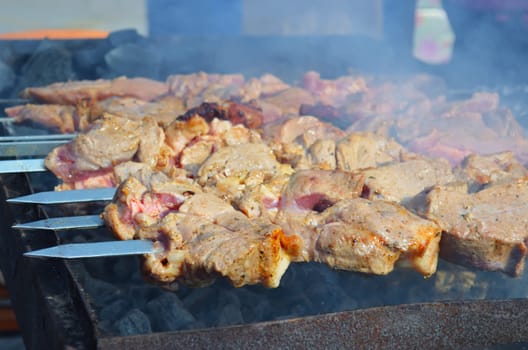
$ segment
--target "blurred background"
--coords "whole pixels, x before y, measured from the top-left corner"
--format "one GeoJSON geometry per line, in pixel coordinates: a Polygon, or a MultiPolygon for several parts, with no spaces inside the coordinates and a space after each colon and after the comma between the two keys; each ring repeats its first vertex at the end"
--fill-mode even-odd
{"type": "Polygon", "coordinates": [[[0,34],[4,37],[59,36],[63,35],[101,37],[107,32],[123,29],[136,29],[139,34],[152,37],[167,35],[338,35],[364,36],[384,40],[388,43],[402,48],[404,53],[411,53],[421,61],[433,64],[448,63],[452,58],[453,52],[486,49],[503,49],[505,42],[525,45],[528,40],[528,0],[374,0],[370,1],[354,0],[270,0],[266,1],[250,0],[112,0],[92,0],[82,1],[52,0],[41,2],[30,0],[0,0],[0,34]]]}
{"type": "Polygon", "coordinates": [[[379,39],[389,36],[407,46],[413,41],[415,55],[426,62],[441,63],[449,60],[454,39],[448,20],[439,0],[400,1],[322,0],[270,0],[265,2],[256,0],[197,0],[193,1],[171,0],[90,0],[84,1],[52,0],[44,2],[29,0],[8,1],[1,0],[0,31],[4,37],[61,37],[65,35],[100,37],[106,32],[133,28],[145,36],[182,35],[343,35],[364,36],[379,39]],[[413,18],[416,7],[416,29],[413,34],[413,18]]]}

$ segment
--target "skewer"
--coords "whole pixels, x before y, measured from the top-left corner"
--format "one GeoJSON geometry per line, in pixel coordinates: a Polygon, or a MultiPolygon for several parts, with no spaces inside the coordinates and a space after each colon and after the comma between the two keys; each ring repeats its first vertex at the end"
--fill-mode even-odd
{"type": "Polygon", "coordinates": [[[154,242],[147,240],[126,240],[122,241],[116,241],[89,243],[77,243],[61,245],[29,252],[23,254],[28,257],[41,257],[70,259],[79,258],[106,257],[133,255],[154,254],[159,253],[161,249],[154,246],[154,242]]]}
{"type": "Polygon", "coordinates": [[[97,189],[86,189],[62,191],[46,191],[18,197],[7,199],[7,202],[12,203],[22,203],[45,204],[82,203],[80,202],[101,201],[111,201],[115,193],[116,188],[99,188],[97,189]]]}
{"type": "Polygon", "coordinates": [[[4,160],[0,161],[0,174],[12,173],[35,172],[43,172],[47,170],[44,164],[44,159],[25,159],[21,160],[4,160]]]}
{"type": "Polygon", "coordinates": [[[10,141],[14,142],[23,141],[34,141],[57,140],[70,140],[76,137],[78,134],[48,134],[44,135],[33,135],[11,136],[0,136],[0,142],[6,142],[10,141]]]}
{"type": "Polygon", "coordinates": [[[55,148],[70,141],[67,139],[62,140],[56,140],[34,141],[24,141],[4,142],[0,142],[0,156],[8,157],[25,156],[45,156],[55,148]]]}
{"type": "Polygon", "coordinates": [[[64,217],[50,218],[31,222],[13,225],[12,228],[17,229],[29,229],[52,230],[56,231],[60,230],[79,229],[95,228],[103,226],[103,222],[99,215],[86,215],[84,216],[78,216],[64,217]]]}

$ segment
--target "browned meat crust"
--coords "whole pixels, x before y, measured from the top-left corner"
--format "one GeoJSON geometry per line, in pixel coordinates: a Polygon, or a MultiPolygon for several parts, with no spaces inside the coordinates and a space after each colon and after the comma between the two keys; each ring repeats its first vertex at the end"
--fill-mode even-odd
{"type": "Polygon", "coordinates": [[[524,268],[525,258],[528,252],[527,244],[528,240],[528,179],[524,178],[491,186],[476,193],[467,193],[467,186],[437,186],[432,189],[427,196],[427,205],[423,214],[438,223],[444,232],[442,240],[440,253],[443,258],[456,263],[488,270],[495,270],[502,271],[513,276],[519,276],[524,268]]]}
{"type": "Polygon", "coordinates": [[[262,124],[262,111],[256,107],[250,105],[233,102],[225,102],[221,103],[203,103],[198,107],[191,109],[177,119],[185,121],[198,114],[208,122],[211,122],[214,118],[221,120],[228,120],[233,124],[243,124],[248,127],[254,129],[259,128],[262,124]]]}

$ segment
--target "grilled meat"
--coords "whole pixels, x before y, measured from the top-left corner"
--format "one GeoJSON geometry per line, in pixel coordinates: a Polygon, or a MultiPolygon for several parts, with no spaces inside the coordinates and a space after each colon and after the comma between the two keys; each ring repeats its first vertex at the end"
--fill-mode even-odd
{"type": "Polygon", "coordinates": [[[358,172],[364,176],[365,181],[362,194],[364,198],[373,199],[379,199],[396,202],[405,206],[411,201],[421,192],[428,189],[432,186],[440,184],[446,184],[455,181],[450,164],[444,159],[414,159],[403,162],[394,163],[373,168],[366,169],[358,172]]]}
{"type": "Polygon", "coordinates": [[[527,244],[528,240],[528,179],[524,178],[490,186],[476,193],[467,193],[467,185],[454,185],[436,186],[428,193],[426,205],[422,214],[426,217],[437,222],[443,230],[440,253],[443,258],[458,264],[476,267],[481,269],[502,271],[513,276],[519,276],[523,270],[526,256],[528,252],[527,244]]]}
{"type": "Polygon", "coordinates": [[[188,121],[192,116],[198,115],[205,119],[208,123],[214,119],[227,120],[232,121],[232,124],[243,124],[250,128],[259,128],[262,124],[262,113],[258,108],[246,104],[242,104],[234,102],[223,102],[221,103],[203,103],[198,107],[191,109],[177,119],[184,121],[188,121]]]}
{"type": "Polygon", "coordinates": [[[528,170],[517,160],[512,152],[504,152],[490,155],[484,155],[472,154],[466,157],[460,165],[455,170],[456,173],[460,180],[468,183],[470,189],[480,189],[485,185],[522,178],[528,176],[528,170]]]}
{"type": "Polygon", "coordinates": [[[168,93],[169,87],[164,83],[144,78],[128,78],[123,77],[112,80],[79,81],[60,83],[55,83],[48,86],[42,87],[27,88],[22,92],[21,97],[33,99],[42,102],[56,104],[77,105],[84,101],[94,102],[111,97],[132,97],[147,101],[153,100],[162,96],[168,93]]]}
{"type": "Polygon", "coordinates": [[[17,122],[24,122],[28,121],[43,125],[48,128],[57,130],[62,133],[70,133],[81,130],[84,130],[89,123],[89,113],[88,108],[69,106],[71,105],[55,105],[57,104],[45,105],[28,104],[4,109],[6,114],[17,122]]]}
{"type": "Polygon", "coordinates": [[[292,255],[298,254],[298,241],[296,237],[286,237],[280,227],[264,219],[251,220],[226,202],[213,194],[203,193],[198,186],[184,179],[160,183],[152,179],[147,187],[132,176],[122,184],[118,190],[115,202],[105,207],[104,218],[115,234],[121,239],[143,238],[153,240],[164,248],[164,252],[157,256],[146,256],[143,267],[147,275],[158,282],[169,284],[176,281],[195,286],[207,285],[218,276],[226,277],[236,286],[259,283],[269,287],[277,287],[281,277],[288,267],[292,255]]]}
{"type": "Polygon", "coordinates": [[[78,105],[45,104],[41,105],[30,104],[8,108],[5,111],[8,116],[13,118],[18,122],[31,121],[39,124],[51,129],[55,129],[62,133],[69,133],[77,131],[85,131],[89,129],[91,123],[107,114],[135,120],[139,120],[148,116],[154,118],[160,126],[165,127],[185,112],[182,100],[172,96],[168,96],[154,102],[150,102],[134,98],[124,97],[126,98],[114,97],[92,103],[82,102],[78,105]]]}
{"type": "Polygon", "coordinates": [[[365,178],[360,174],[353,174],[337,171],[308,170],[297,172],[291,179],[284,191],[280,204],[280,210],[276,220],[286,232],[298,234],[302,239],[301,260],[306,261],[315,261],[325,263],[334,268],[377,274],[386,274],[392,271],[396,262],[400,260],[403,265],[410,265],[425,276],[436,272],[440,228],[432,222],[418,217],[397,204],[384,201],[371,201],[360,198],[365,178]]]}
{"type": "Polygon", "coordinates": [[[46,157],[45,165],[50,170],[65,183],[59,189],[68,189],[83,188],[88,185],[92,187],[110,187],[116,185],[112,172],[115,165],[133,159],[153,167],[163,168],[169,165],[172,152],[164,143],[164,135],[163,131],[152,118],[145,118],[139,121],[134,120],[107,115],[93,123],[91,128],[86,134],[81,134],[69,143],[56,148],[46,157]],[[102,181],[95,181],[96,177],[102,181]],[[89,179],[88,183],[84,182],[89,179]]]}

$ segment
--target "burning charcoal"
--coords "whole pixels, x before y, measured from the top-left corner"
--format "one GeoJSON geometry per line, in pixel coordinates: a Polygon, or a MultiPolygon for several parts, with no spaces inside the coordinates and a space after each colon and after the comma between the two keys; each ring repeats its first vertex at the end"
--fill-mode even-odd
{"type": "Polygon", "coordinates": [[[11,88],[14,85],[16,76],[15,75],[14,71],[6,64],[1,61],[0,62],[0,93],[11,88]]]}
{"type": "Polygon", "coordinates": [[[108,77],[115,77],[123,75],[129,77],[142,77],[156,79],[160,79],[160,68],[162,63],[162,59],[160,55],[155,49],[143,47],[135,44],[125,44],[108,52],[105,56],[105,61],[109,70],[108,77]]]}
{"type": "Polygon", "coordinates": [[[216,322],[216,326],[225,326],[230,325],[241,324],[244,322],[241,311],[240,312],[240,307],[234,304],[227,304],[220,308],[220,310],[218,313],[218,318],[216,322]]]}
{"type": "Polygon", "coordinates": [[[146,306],[146,312],[149,316],[151,321],[153,331],[167,331],[185,329],[190,328],[195,322],[193,315],[186,310],[178,297],[174,293],[167,292],[153,300],[149,301],[146,306]]]}
{"type": "Polygon", "coordinates": [[[116,322],[115,326],[118,331],[120,335],[129,335],[149,333],[152,332],[151,325],[149,319],[143,312],[138,309],[132,309],[122,318],[116,322]]]}
{"type": "Polygon", "coordinates": [[[99,318],[103,320],[115,320],[123,316],[130,308],[130,303],[123,299],[118,299],[113,302],[103,307],[99,313],[99,318]]]}
{"type": "Polygon", "coordinates": [[[55,45],[43,42],[33,55],[22,68],[22,76],[17,88],[18,91],[30,86],[44,86],[56,82],[72,80],[77,79],[73,69],[72,56],[68,50],[59,45],[55,45]]]}

